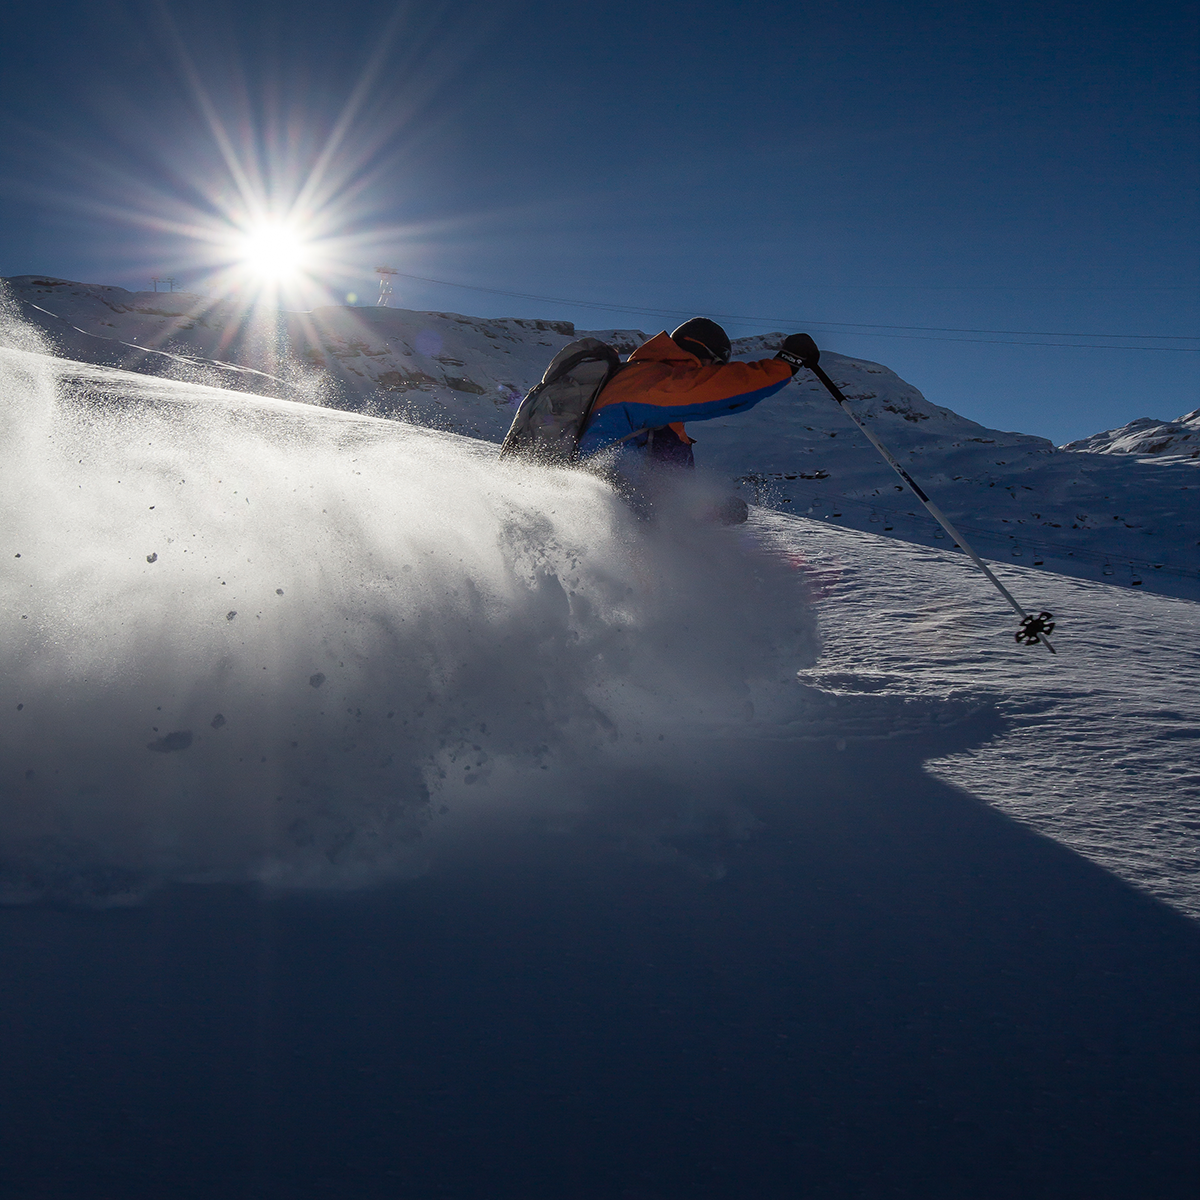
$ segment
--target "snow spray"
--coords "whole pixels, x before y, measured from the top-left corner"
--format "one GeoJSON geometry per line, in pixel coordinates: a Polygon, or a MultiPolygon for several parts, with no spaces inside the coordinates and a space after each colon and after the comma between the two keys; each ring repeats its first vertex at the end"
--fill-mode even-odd
{"type": "Polygon", "coordinates": [[[581,473],[498,463],[494,446],[389,421],[55,359],[12,328],[0,342],[3,639],[0,654],[0,901],[131,904],[163,880],[258,880],[281,887],[349,888],[428,869],[431,844],[470,828],[475,816],[550,810],[563,817],[618,807],[639,830],[692,820],[706,806],[733,810],[713,763],[696,752],[710,730],[746,728],[793,702],[797,670],[815,661],[815,633],[798,574],[738,531],[638,518],[603,481],[581,473]]]}

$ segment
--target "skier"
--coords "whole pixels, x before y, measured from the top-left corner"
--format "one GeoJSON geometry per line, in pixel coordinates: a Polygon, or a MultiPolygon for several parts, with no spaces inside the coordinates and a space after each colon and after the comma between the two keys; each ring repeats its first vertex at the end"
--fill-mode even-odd
{"type": "MultiPolygon", "coordinates": [[[[609,468],[622,478],[627,496],[641,511],[652,505],[665,484],[663,469],[693,469],[693,441],[683,425],[686,420],[704,420],[746,410],[784,387],[801,365],[817,361],[819,354],[811,338],[802,334],[790,335],[775,358],[746,363],[730,363],[731,343],[723,328],[709,318],[696,317],[682,324],[669,335],[664,331],[640,346],[600,392],[579,439],[579,456],[582,460],[611,449],[609,468]]],[[[704,518],[723,524],[738,524],[747,520],[747,506],[739,497],[729,496],[709,509],[704,518]]]]}
{"type": "Polygon", "coordinates": [[[599,394],[579,441],[579,458],[587,458],[610,447],[620,446],[621,470],[629,470],[633,454],[655,465],[693,467],[692,439],[687,433],[683,422],[710,419],[746,410],[783,388],[801,366],[817,359],[817,348],[808,335],[791,334],[776,357],[753,362],[730,362],[731,342],[721,326],[708,318],[698,317],[685,322],[669,335],[664,331],[639,347],[599,394]]]}

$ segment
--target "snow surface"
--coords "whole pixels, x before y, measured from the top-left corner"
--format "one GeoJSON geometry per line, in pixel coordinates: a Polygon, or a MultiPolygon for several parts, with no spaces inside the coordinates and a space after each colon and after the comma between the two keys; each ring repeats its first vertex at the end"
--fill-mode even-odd
{"type": "MultiPolygon", "coordinates": [[[[0,888],[7,902],[134,903],[165,879],[260,879],[279,887],[350,887],[436,868],[441,854],[498,820],[602,831],[626,853],[717,880],[729,870],[729,846],[773,835],[756,810],[757,795],[785,791],[803,806],[807,780],[828,769],[877,775],[901,746],[925,756],[929,769],[1193,916],[1200,914],[1196,835],[1200,820],[1197,604],[1007,565],[1001,573],[1020,601],[1059,613],[1058,657],[1013,643],[1011,614],[961,555],[762,509],[740,530],[695,522],[693,495],[642,523],[597,477],[498,463],[493,444],[403,423],[49,357],[28,329],[1,351],[4,639],[0,644],[0,888]]],[[[1052,456],[1038,440],[1014,435],[1003,452],[1033,468],[1052,456]]],[[[930,407],[922,428],[953,421],[930,407]]]]}
{"type": "MultiPolygon", "coordinates": [[[[1034,597],[1060,615],[1054,641],[1059,653],[1013,651],[1011,612],[978,571],[956,554],[764,514],[759,519],[763,540],[803,559],[815,579],[822,652],[817,665],[798,676],[812,691],[803,723],[805,735],[870,741],[922,734],[943,722],[981,722],[983,737],[927,761],[927,769],[1194,916],[1200,916],[1200,689],[1200,612],[1195,602],[1129,591],[1012,566],[1001,568],[1001,578],[1020,600],[1034,597]]],[[[867,753],[887,753],[884,745],[874,745],[867,753]]]]}
{"type": "MultiPolygon", "coordinates": [[[[385,415],[494,442],[502,439],[521,396],[538,380],[553,354],[580,333],[569,322],[489,319],[400,309],[328,307],[305,313],[270,314],[188,293],[140,292],[26,275],[6,281],[21,316],[51,336],[60,353],[75,359],[385,415]]],[[[827,353],[821,361],[864,416],[981,555],[1116,585],[1200,600],[1200,534],[1195,412],[1168,423],[1148,418],[1062,448],[1030,435],[989,429],[925,400],[917,389],[880,364],[827,353]]],[[[746,414],[692,426],[700,467],[725,478],[750,502],[920,544],[943,545],[946,537],[815,381],[803,373],[795,385],[746,414]]],[[[770,334],[736,340],[734,350],[743,359],[773,354],[782,335],[770,334]]],[[[647,337],[639,330],[590,331],[627,353],[647,337]]]]}

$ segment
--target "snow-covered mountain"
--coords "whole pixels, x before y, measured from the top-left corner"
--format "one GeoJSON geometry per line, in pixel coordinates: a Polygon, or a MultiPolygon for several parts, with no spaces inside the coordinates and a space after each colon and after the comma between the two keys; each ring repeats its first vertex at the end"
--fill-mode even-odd
{"type": "Polygon", "coordinates": [[[1171,421],[1161,421],[1154,418],[1140,418],[1121,427],[1068,443],[1062,448],[1076,451],[1147,456],[1153,455],[1165,458],[1200,459],[1200,408],[1171,421]]]}
{"type": "MultiPolygon", "coordinates": [[[[583,333],[567,322],[482,318],[385,308],[327,307],[304,313],[267,314],[188,293],[136,292],[25,275],[7,281],[19,315],[52,338],[60,353],[79,360],[394,417],[496,443],[504,436],[516,405],[558,349],[583,333]]],[[[918,390],[879,364],[827,352],[821,361],[869,422],[982,555],[1114,584],[1200,599],[1200,549],[1195,518],[1200,450],[1195,450],[1196,412],[1169,423],[1148,419],[1060,448],[1031,435],[988,429],[927,401],[918,390]]],[[[928,545],[946,544],[945,536],[816,382],[802,373],[795,385],[749,413],[696,425],[698,464],[721,474],[752,503],[928,545]]],[[[780,333],[735,341],[739,358],[773,354],[780,333]]],[[[588,330],[627,353],[648,336],[641,330],[588,330]]]]}

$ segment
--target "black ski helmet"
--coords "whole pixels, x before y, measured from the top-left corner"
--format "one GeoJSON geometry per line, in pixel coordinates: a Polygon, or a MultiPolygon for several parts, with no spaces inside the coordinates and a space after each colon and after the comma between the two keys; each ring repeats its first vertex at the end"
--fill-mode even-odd
{"type": "Polygon", "coordinates": [[[680,348],[693,354],[702,359],[712,359],[721,364],[728,363],[731,353],[730,340],[722,327],[710,318],[696,317],[685,322],[672,332],[670,336],[680,348]]]}

